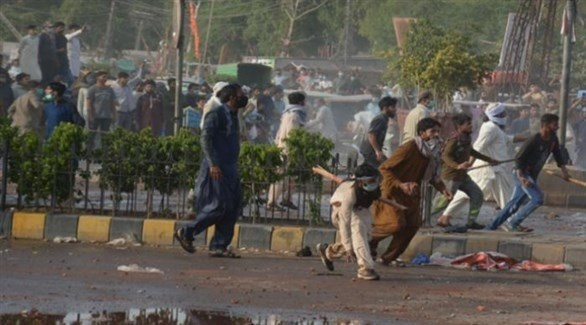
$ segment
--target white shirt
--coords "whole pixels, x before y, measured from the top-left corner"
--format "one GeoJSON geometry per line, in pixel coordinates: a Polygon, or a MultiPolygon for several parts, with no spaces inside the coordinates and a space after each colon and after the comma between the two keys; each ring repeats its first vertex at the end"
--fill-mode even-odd
{"type": "Polygon", "coordinates": [[[22,39],[19,49],[19,63],[22,68],[22,72],[26,73],[30,75],[32,80],[40,81],[42,79],[42,75],[38,61],[39,36],[37,35],[32,36],[28,35],[22,39]]]}
{"type": "Polygon", "coordinates": [[[133,93],[131,87],[128,85],[124,86],[120,86],[116,80],[111,86],[115,93],[118,105],[117,104],[116,111],[126,113],[133,111],[136,107],[136,103],[132,107],[133,97],[133,93]]]}
{"type": "Polygon", "coordinates": [[[306,124],[306,128],[314,131],[322,133],[325,137],[335,141],[337,134],[337,129],[331,109],[328,106],[324,105],[319,108],[315,118],[306,124]]]}
{"type": "Polygon", "coordinates": [[[80,56],[81,58],[81,44],[79,39],[79,35],[84,31],[81,29],[78,30],[71,33],[65,34],[66,39],[68,40],[67,47],[68,58],[71,72],[74,77],[78,77],[81,65],[80,56]]]}
{"type": "MultiPolygon", "coordinates": [[[[481,153],[496,160],[501,161],[513,159],[515,155],[514,147],[512,142],[514,135],[508,135],[497,125],[491,121],[487,121],[482,124],[479,131],[478,137],[473,146],[475,150],[481,153]]],[[[494,166],[479,168],[469,172],[471,176],[473,175],[482,178],[494,179],[497,173],[508,175],[513,170],[513,162],[502,164],[494,166]]],[[[477,159],[473,166],[478,166],[488,164],[485,162],[477,159]]]]}

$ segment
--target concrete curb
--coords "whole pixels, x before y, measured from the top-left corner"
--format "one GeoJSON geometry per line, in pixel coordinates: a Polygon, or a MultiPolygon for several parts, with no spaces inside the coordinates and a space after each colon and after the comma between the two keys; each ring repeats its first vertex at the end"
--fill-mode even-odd
{"type": "MultiPolygon", "coordinates": [[[[67,215],[18,212],[7,211],[0,214],[0,236],[18,239],[44,239],[51,240],[55,237],[77,237],[80,241],[95,242],[105,242],[122,237],[134,236],[138,240],[150,245],[177,245],[173,237],[174,232],[189,222],[159,219],[114,218],[106,216],[67,215]]],[[[420,253],[428,255],[438,252],[448,256],[455,256],[482,251],[497,251],[519,260],[529,259],[537,262],[554,264],[568,263],[577,268],[586,269],[586,242],[585,238],[569,237],[550,237],[543,235],[478,231],[465,234],[444,234],[423,228],[414,238],[402,257],[407,262],[420,253]]],[[[314,228],[290,226],[277,226],[250,224],[237,224],[232,243],[233,248],[252,248],[262,250],[294,252],[307,245],[313,250],[318,242],[331,243],[337,238],[337,232],[330,228],[314,228]]],[[[196,236],[195,246],[203,246],[209,243],[215,230],[211,226],[207,231],[196,236]]],[[[379,254],[387,248],[389,238],[379,244],[379,254]]]]}

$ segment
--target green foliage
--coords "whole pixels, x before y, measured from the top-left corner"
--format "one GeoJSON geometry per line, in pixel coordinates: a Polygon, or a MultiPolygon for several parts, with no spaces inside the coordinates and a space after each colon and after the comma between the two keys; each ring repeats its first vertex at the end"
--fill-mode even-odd
{"type": "Polygon", "coordinates": [[[102,149],[96,151],[101,168],[98,172],[101,188],[108,188],[114,192],[114,201],[121,201],[121,193],[133,193],[139,180],[141,167],[140,160],[141,154],[138,134],[131,132],[121,128],[118,128],[112,132],[108,133],[102,135],[102,149]]]}
{"type": "Polygon", "coordinates": [[[250,202],[250,199],[257,196],[272,183],[274,183],[282,179],[281,173],[279,172],[283,164],[282,155],[281,151],[277,146],[273,145],[254,144],[249,142],[244,142],[241,146],[239,158],[239,164],[241,179],[243,186],[243,190],[244,202],[250,202]]]}
{"type": "Polygon", "coordinates": [[[287,150],[287,159],[286,164],[289,175],[294,177],[300,182],[304,183],[312,180],[321,179],[321,177],[316,177],[312,172],[311,168],[316,165],[320,165],[324,166],[328,164],[331,158],[331,153],[334,148],[334,144],[332,141],[318,133],[312,133],[304,129],[299,128],[294,130],[289,133],[285,141],[287,150]]]}
{"type": "Polygon", "coordinates": [[[429,89],[433,90],[438,101],[447,107],[451,100],[453,92],[462,86],[473,90],[480,82],[481,78],[489,73],[495,66],[497,57],[493,54],[476,54],[473,50],[473,46],[470,39],[458,33],[447,31],[433,25],[428,21],[422,20],[413,25],[407,37],[402,55],[395,62],[394,68],[400,71],[400,81],[403,86],[429,89]]]}
{"type": "Polygon", "coordinates": [[[53,201],[57,204],[69,198],[72,193],[74,182],[74,178],[78,168],[78,159],[84,155],[83,146],[87,140],[87,134],[84,133],[83,129],[75,125],[68,123],[61,123],[55,129],[43,148],[43,154],[41,160],[42,167],[40,173],[40,180],[39,197],[46,199],[52,196],[53,201]]]}
{"type": "Polygon", "coordinates": [[[181,188],[183,189],[193,187],[195,179],[200,163],[200,145],[198,136],[194,135],[185,129],[181,129],[178,135],[160,138],[153,136],[149,128],[143,130],[139,133],[138,138],[140,144],[139,155],[142,161],[138,164],[141,171],[141,177],[147,189],[152,190],[156,190],[163,194],[172,194],[174,190],[181,188]]]}
{"type": "Polygon", "coordinates": [[[10,182],[17,184],[17,190],[18,194],[24,197],[26,203],[30,205],[37,196],[38,189],[40,185],[39,172],[43,167],[39,158],[42,149],[41,146],[42,144],[35,132],[28,132],[20,136],[14,138],[11,145],[8,174],[10,182]]]}

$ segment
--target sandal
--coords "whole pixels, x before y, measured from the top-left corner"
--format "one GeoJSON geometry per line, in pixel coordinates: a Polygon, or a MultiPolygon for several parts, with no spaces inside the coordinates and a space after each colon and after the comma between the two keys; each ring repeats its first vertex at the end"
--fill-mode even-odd
{"type": "Polygon", "coordinates": [[[519,225],[517,227],[518,231],[527,233],[535,231],[534,230],[534,229],[526,227],[519,225]]]}
{"type": "Polygon", "coordinates": [[[211,257],[220,258],[230,258],[237,259],[241,258],[241,256],[236,254],[233,252],[229,250],[216,250],[209,253],[210,258],[211,257]]]}
{"type": "Polygon", "coordinates": [[[437,226],[441,228],[453,227],[451,226],[454,226],[450,223],[449,222],[446,224],[438,222],[437,221],[436,226],[437,226]]]}

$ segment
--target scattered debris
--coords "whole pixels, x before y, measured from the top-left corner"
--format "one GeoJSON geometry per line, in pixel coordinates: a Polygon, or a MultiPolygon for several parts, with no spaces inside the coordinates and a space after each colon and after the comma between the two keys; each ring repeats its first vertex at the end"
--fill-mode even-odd
{"type": "Polygon", "coordinates": [[[53,240],[54,243],[78,243],[79,241],[77,238],[73,237],[58,237],[60,236],[56,237],[53,240]]]}
{"type": "Polygon", "coordinates": [[[148,273],[152,273],[163,274],[165,273],[159,269],[151,267],[142,267],[136,264],[131,264],[129,265],[121,265],[117,267],[117,271],[128,272],[148,273]]]}
{"type": "Polygon", "coordinates": [[[106,245],[113,246],[141,246],[141,244],[133,235],[129,234],[128,234],[123,238],[117,238],[110,241],[106,243],[106,245]]]}
{"type": "Polygon", "coordinates": [[[560,215],[557,214],[553,212],[548,213],[545,217],[547,219],[551,220],[555,220],[560,218],[560,215]]]}

